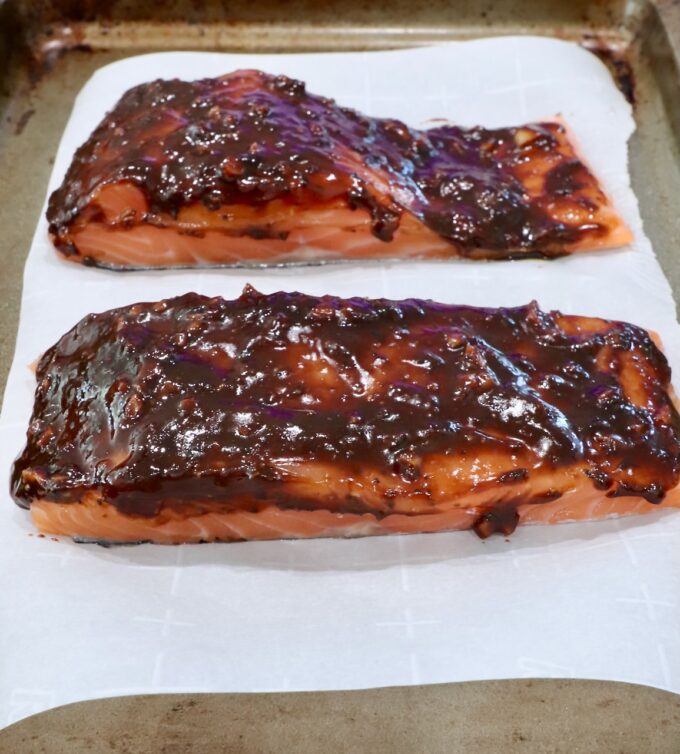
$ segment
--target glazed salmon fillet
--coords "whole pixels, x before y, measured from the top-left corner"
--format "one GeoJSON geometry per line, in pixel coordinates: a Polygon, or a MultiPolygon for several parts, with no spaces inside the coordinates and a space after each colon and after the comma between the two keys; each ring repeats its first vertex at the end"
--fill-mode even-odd
{"type": "Polygon", "coordinates": [[[50,235],[57,249],[71,261],[117,269],[189,266],[270,265],[376,258],[411,259],[553,257],[575,252],[627,245],[633,238],[590,170],[579,157],[562,123],[550,122],[494,130],[443,125],[424,130],[413,130],[397,120],[371,118],[307,92],[302,82],[253,70],[240,70],[218,78],[191,82],[159,80],[130,89],[78,150],[60,188],[51,195],[47,213],[50,235]]]}
{"type": "Polygon", "coordinates": [[[680,420],[670,392],[670,371],[665,357],[645,330],[625,323],[541,311],[536,303],[516,308],[486,309],[413,300],[400,301],[314,297],[296,293],[259,294],[250,287],[232,301],[195,294],[88,315],[44,354],[37,367],[37,390],[25,448],[12,469],[12,494],[41,532],[90,541],[172,543],[366,535],[472,529],[480,536],[511,533],[519,523],[554,523],[642,513],[680,504],[680,420]]]}

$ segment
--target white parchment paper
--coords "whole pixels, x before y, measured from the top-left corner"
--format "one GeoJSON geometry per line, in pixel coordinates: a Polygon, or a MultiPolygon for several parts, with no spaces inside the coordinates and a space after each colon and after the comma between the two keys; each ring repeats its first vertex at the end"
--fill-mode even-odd
{"type": "Polygon", "coordinates": [[[27,513],[15,507],[7,494],[10,463],[23,446],[35,382],[28,365],[85,314],[142,300],[153,300],[189,291],[235,298],[247,281],[266,292],[283,289],[322,294],[433,298],[438,301],[482,305],[521,305],[535,297],[544,308],[632,321],[660,333],[676,374],[680,374],[680,338],[671,293],[643,231],[627,170],[627,140],[634,128],[631,111],[600,61],[573,44],[538,38],[501,38],[406,51],[361,54],[253,55],[166,53],[127,59],[99,70],[80,93],[59,149],[49,190],[58,186],[74,152],[127,87],[158,77],[199,78],[247,66],[303,78],[309,89],[376,116],[394,116],[418,127],[439,116],[466,125],[505,126],[562,115],[571,127],[580,147],[636,235],[633,247],[578,256],[551,262],[357,264],[267,271],[180,271],[119,274],[66,264],[51,250],[41,216],[26,267],[20,327],[0,424],[0,725],[59,704],[95,697],[143,692],[320,690],[515,677],[574,677],[632,681],[680,692],[680,514],[664,512],[624,520],[519,529],[509,543],[500,537],[483,542],[468,532],[344,541],[275,542],[175,547],[144,546],[110,549],[34,537],[27,513]]]}

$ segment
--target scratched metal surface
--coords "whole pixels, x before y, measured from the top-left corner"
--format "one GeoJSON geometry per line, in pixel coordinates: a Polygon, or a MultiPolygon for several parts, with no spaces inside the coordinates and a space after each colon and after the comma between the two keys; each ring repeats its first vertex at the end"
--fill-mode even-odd
{"type": "MultiPolygon", "coordinates": [[[[76,93],[96,68],[122,57],[159,49],[196,49],[281,51],[375,49],[496,34],[529,33],[556,35],[623,52],[634,74],[637,129],[630,146],[631,172],[646,230],[680,301],[680,265],[676,259],[680,235],[680,4],[672,0],[591,1],[587,0],[503,0],[481,3],[470,0],[431,0],[427,3],[292,0],[249,2],[125,2],[0,0],[0,226],[3,230],[3,274],[0,278],[0,392],[4,385],[14,346],[24,261],[42,202],[53,156],[76,93]]],[[[319,694],[168,696],[109,700],[74,705],[30,718],[0,733],[0,752],[92,752],[166,752],[366,750],[385,751],[680,752],[680,698],[663,692],[623,684],[541,680],[467,683],[433,687],[319,694]]]]}

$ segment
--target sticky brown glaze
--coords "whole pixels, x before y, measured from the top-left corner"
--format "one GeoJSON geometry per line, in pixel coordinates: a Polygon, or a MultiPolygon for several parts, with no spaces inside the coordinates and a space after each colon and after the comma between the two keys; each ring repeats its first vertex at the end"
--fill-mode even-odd
{"type": "Polygon", "coordinates": [[[382,516],[439,514],[457,505],[477,510],[474,528],[482,536],[515,529],[518,505],[549,503],[579,488],[601,497],[634,496],[656,504],[678,483],[680,468],[680,420],[669,395],[670,367],[646,331],[629,324],[542,312],[536,304],[510,309],[484,309],[414,300],[397,301],[314,297],[293,293],[262,295],[249,288],[233,302],[191,293],[156,303],[145,303],[88,316],[57,342],[38,362],[35,402],[26,447],[12,470],[12,494],[24,508],[35,502],[76,503],[91,495],[128,516],[155,517],[167,510],[184,517],[210,511],[259,510],[264,506],[382,516]]]}
{"type": "MultiPolygon", "coordinates": [[[[356,235],[364,231],[338,212],[342,209],[369,216],[373,243],[360,253],[366,256],[384,255],[393,247],[397,256],[468,256],[473,257],[558,256],[571,250],[621,244],[631,239],[591,173],[575,153],[560,123],[547,123],[493,130],[446,125],[419,132],[396,120],[371,118],[310,93],[300,81],[248,70],[194,82],[160,80],[130,89],[76,153],[61,187],[51,195],[47,213],[50,233],[58,249],[75,261],[125,267],[196,263],[297,261],[296,248],[306,242],[293,233],[312,211],[326,211],[330,221],[356,235]],[[139,241],[147,259],[107,257],[102,250],[111,239],[100,233],[92,239],[92,229],[119,233],[141,228],[153,229],[139,241]],[[169,260],[154,258],[153,244],[169,244],[167,232],[160,243],[159,229],[194,238],[194,256],[182,250],[169,260]],[[223,259],[205,235],[216,234],[225,248],[236,246],[236,257],[225,252],[223,259]],[[263,258],[247,244],[238,244],[235,239],[258,239],[267,250],[263,258]],[[116,185],[124,191],[113,199],[103,189],[116,185]],[[405,232],[411,234],[407,249],[398,243],[405,232]]],[[[320,239],[317,233],[309,244],[342,257],[356,241],[353,235],[320,239]]]]}

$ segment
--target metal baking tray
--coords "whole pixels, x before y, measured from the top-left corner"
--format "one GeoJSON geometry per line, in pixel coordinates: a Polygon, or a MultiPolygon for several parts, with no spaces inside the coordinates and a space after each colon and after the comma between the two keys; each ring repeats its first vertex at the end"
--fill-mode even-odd
{"type": "MultiPolygon", "coordinates": [[[[501,34],[540,34],[575,40],[597,53],[609,66],[620,87],[634,102],[637,130],[630,143],[630,168],[646,231],[680,302],[680,262],[676,258],[680,233],[680,4],[675,0],[481,0],[324,0],[171,0],[163,3],[141,0],[0,0],[0,225],[2,229],[3,274],[0,278],[0,391],[4,390],[17,328],[23,266],[42,203],[56,148],[77,92],[95,69],[119,58],[150,51],[177,49],[275,52],[384,49],[501,34]]],[[[579,681],[520,680],[335,693],[132,697],[77,704],[29,718],[0,733],[0,750],[17,754],[133,751],[137,752],[294,751],[384,751],[567,752],[571,751],[680,752],[680,697],[651,689],[620,684],[579,681]]]]}

